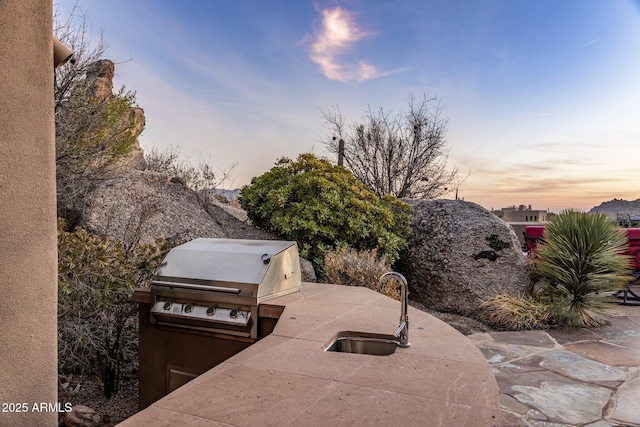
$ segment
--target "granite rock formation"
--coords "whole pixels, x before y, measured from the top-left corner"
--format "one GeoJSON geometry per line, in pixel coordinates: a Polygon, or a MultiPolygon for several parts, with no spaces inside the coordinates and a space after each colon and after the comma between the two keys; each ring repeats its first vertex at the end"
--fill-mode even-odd
{"type": "MultiPolygon", "coordinates": [[[[103,102],[113,96],[113,80],[115,72],[115,65],[111,60],[103,59],[93,63],[87,68],[86,75],[87,86],[91,96],[99,102],[103,102]]],[[[109,168],[114,174],[133,169],[144,169],[145,166],[144,153],[137,140],[133,146],[131,152],[109,168]]],[[[134,135],[139,135],[145,127],[145,118],[143,108],[137,107],[130,110],[123,119],[132,125],[131,132],[134,135]]]]}
{"type": "Polygon", "coordinates": [[[97,102],[102,102],[112,97],[113,90],[113,80],[115,73],[115,65],[112,60],[104,59],[90,64],[87,68],[86,73],[86,83],[91,95],[97,102]]]}
{"type": "Polygon", "coordinates": [[[201,207],[196,194],[182,184],[173,182],[163,174],[149,171],[130,170],[122,173],[99,184],[89,197],[86,210],[80,225],[91,232],[123,241],[139,240],[140,243],[150,243],[159,238],[167,239],[173,242],[181,242],[198,237],[226,237],[224,231],[201,207]]]}
{"type": "MultiPolygon", "coordinates": [[[[276,240],[278,236],[260,230],[236,218],[210,199],[205,201],[193,191],[177,180],[157,172],[134,170],[129,170],[99,184],[90,196],[80,226],[91,232],[123,241],[138,241],[142,243],[150,243],[159,238],[166,239],[172,244],[177,244],[200,237],[243,239],[276,240]]],[[[302,281],[315,281],[316,277],[311,263],[302,259],[302,281]]]]}
{"type": "Polygon", "coordinates": [[[405,275],[409,283],[410,298],[432,309],[472,317],[476,316],[478,303],[498,294],[515,295],[523,293],[529,286],[529,274],[516,235],[510,226],[479,205],[459,200],[403,200],[411,206],[411,232],[407,248],[395,268],[405,275]]]}

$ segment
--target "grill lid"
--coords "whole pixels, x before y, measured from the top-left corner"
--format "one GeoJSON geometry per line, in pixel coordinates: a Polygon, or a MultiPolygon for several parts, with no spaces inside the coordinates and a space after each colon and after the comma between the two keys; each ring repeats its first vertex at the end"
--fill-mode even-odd
{"type": "Polygon", "coordinates": [[[250,296],[261,299],[299,290],[301,277],[299,256],[296,242],[288,241],[253,240],[198,238],[171,249],[155,273],[152,288],[160,286],[185,287],[201,291],[235,293],[242,296],[250,296]]]}
{"type": "MultiPolygon", "coordinates": [[[[297,254],[297,246],[295,242],[283,241],[271,241],[199,238],[173,248],[156,271],[156,276],[159,281],[164,277],[201,280],[209,282],[216,282],[258,284],[262,282],[270,266],[271,259],[276,255],[294,246],[297,254]]],[[[294,266],[284,266],[288,269],[294,270],[294,266]]],[[[291,264],[291,257],[287,257],[291,264]]]]}

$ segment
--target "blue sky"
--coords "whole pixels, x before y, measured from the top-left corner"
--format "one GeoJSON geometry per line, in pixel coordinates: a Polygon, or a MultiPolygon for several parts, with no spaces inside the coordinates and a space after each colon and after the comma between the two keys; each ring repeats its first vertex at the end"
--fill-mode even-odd
{"type": "MultiPolygon", "coordinates": [[[[536,209],[590,208],[611,198],[640,199],[640,154],[640,0],[414,0],[278,1],[218,0],[214,1],[78,0],[96,37],[101,30],[110,47],[107,56],[117,63],[115,85],[134,90],[148,122],[140,141],[144,149],[174,147],[193,160],[203,159],[222,169],[236,162],[232,185],[238,187],[270,169],[281,156],[293,158],[304,151],[326,156],[322,140],[328,136],[320,110],[338,106],[349,123],[360,119],[368,106],[401,112],[410,94],[439,96],[448,122],[449,163],[470,176],[459,186],[459,196],[490,209],[529,203],[536,209]]],[[[54,0],[54,9],[62,19],[69,15],[74,1],[54,0]]]]}

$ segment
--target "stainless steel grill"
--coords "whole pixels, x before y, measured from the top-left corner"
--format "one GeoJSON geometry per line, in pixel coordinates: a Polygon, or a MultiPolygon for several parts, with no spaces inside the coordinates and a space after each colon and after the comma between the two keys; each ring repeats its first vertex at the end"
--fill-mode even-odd
{"type": "Polygon", "coordinates": [[[199,238],[173,248],[167,255],[155,273],[151,286],[151,323],[252,338],[258,338],[258,307],[260,303],[275,297],[298,291],[300,287],[301,276],[298,250],[295,242],[199,238]]]}

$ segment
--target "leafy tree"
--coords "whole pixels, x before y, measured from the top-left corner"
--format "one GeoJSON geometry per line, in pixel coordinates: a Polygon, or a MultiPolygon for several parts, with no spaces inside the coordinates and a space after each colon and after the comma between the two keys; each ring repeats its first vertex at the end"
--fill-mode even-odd
{"type": "Polygon", "coordinates": [[[559,325],[575,327],[588,326],[600,326],[605,322],[598,316],[603,310],[602,298],[597,297],[600,292],[620,289],[630,278],[630,258],[623,254],[627,242],[624,230],[613,223],[603,213],[589,214],[568,209],[550,221],[545,228],[544,241],[538,251],[537,271],[539,275],[548,282],[546,292],[550,296],[555,320],[559,325]]]}
{"type": "Polygon", "coordinates": [[[331,153],[339,155],[340,143],[344,143],[344,161],[353,174],[380,197],[387,194],[402,198],[406,197],[432,199],[443,195],[460,185],[457,169],[447,169],[448,153],[446,149],[447,120],[442,117],[442,106],[438,99],[424,96],[421,101],[416,101],[412,95],[408,102],[408,111],[394,115],[381,109],[376,110],[368,109],[361,121],[349,126],[345,125],[345,120],[338,108],[322,111],[326,127],[333,131],[333,136],[324,142],[331,153]]]}
{"type": "Polygon", "coordinates": [[[301,154],[296,161],[285,158],[279,160],[271,170],[260,176],[252,179],[251,185],[243,187],[239,200],[252,222],[258,227],[298,242],[302,255],[313,263],[319,277],[324,278],[324,257],[328,249],[340,246],[352,247],[358,249],[378,249],[384,253],[391,264],[397,259],[399,251],[405,246],[409,230],[409,206],[389,195],[380,198],[360,182],[346,169],[317,158],[311,154],[301,154]]]}

